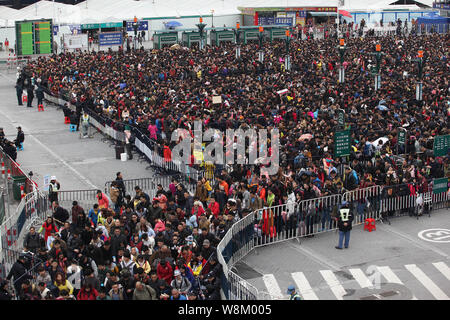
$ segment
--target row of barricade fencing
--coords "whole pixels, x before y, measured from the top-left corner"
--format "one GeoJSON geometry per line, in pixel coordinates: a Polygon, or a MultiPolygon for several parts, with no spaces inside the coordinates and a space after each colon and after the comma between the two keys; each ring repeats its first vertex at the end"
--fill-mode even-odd
{"type": "MultiPolygon", "coordinates": [[[[156,196],[157,187],[159,184],[163,186],[163,189],[167,191],[169,189],[169,185],[172,183],[172,179],[176,179],[177,182],[183,184],[186,189],[192,194],[195,193],[195,185],[187,182],[183,180],[183,176],[179,174],[173,174],[175,175],[161,176],[157,176],[150,178],[127,179],[122,181],[124,185],[127,194],[133,195],[134,189],[137,185],[144,192],[148,194],[151,199],[156,196]]],[[[105,193],[109,195],[111,186],[114,181],[109,181],[105,183],[105,193]]]]}
{"type": "Polygon", "coordinates": [[[3,187],[0,187],[0,226],[6,217],[6,198],[5,200],[6,194],[3,187]]]}
{"type": "Polygon", "coordinates": [[[22,246],[24,237],[28,231],[29,227],[38,224],[40,224],[51,211],[51,207],[47,195],[43,194],[37,189],[23,197],[14,214],[7,218],[2,224],[0,228],[0,265],[2,265],[2,269],[10,270],[11,265],[4,265],[11,259],[11,252],[21,252],[24,246],[22,246]]]}
{"type": "MultiPolygon", "coordinates": [[[[133,126],[131,130],[135,137],[134,145],[139,152],[146,157],[151,164],[160,168],[169,173],[182,175],[184,180],[188,183],[193,184],[205,174],[200,171],[189,165],[176,161],[166,159],[157,152],[157,149],[162,150],[162,147],[157,145],[156,142],[150,139],[148,134],[144,134],[137,128],[133,126]]],[[[105,135],[114,141],[122,144],[126,142],[125,135],[123,131],[123,124],[101,116],[88,108],[84,109],[90,117],[90,124],[105,135]]],[[[56,98],[48,92],[44,92],[45,99],[56,105],[63,107],[67,107],[74,111],[77,109],[68,101],[62,98],[56,98]]]]}
{"type": "Polygon", "coordinates": [[[290,203],[257,210],[244,217],[232,226],[217,247],[219,260],[222,265],[227,280],[222,288],[223,293],[227,299],[241,299],[249,297],[267,298],[268,293],[259,291],[232,271],[232,267],[255,248],[280,242],[330,231],[338,231],[336,220],[331,217],[337,217],[342,202],[347,201],[353,210],[353,226],[364,224],[367,218],[378,220],[388,213],[392,212],[394,216],[399,216],[414,212],[414,215],[419,216],[417,198],[429,199],[428,210],[433,210],[448,207],[450,198],[448,191],[436,194],[430,191],[415,195],[398,195],[391,198],[384,196],[382,187],[376,186],[369,188],[350,191],[343,194],[305,200],[295,203],[290,203]]]}

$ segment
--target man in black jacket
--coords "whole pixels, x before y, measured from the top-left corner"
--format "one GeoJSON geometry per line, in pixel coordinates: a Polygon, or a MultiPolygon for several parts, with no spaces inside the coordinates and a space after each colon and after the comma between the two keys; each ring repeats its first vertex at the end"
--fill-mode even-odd
{"type": "Polygon", "coordinates": [[[58,221],[56,221],[58,225],[59,228],[61,228],[64,223],[65,222],[69,219],[69,215],[68,211],[60,206],[58,201],[54,201],[53,204],[53,218],[58,221]]]}
{"type": "Polygon", "coordinates": [[[110,240],[111,246],[111,252],[113,257],[116,257],[117,260],[120,257],[117,257],[117,253],[120,247],[126,248],[127,244],[127,240],[124,234],[122,233],[121,232],[120,228],[115,228],[110,240]]]}
{"type": "Polygon", "coordinates": [[[339,231],[339,242],[338,246],[334,247],[337,249],[342,249],[343,241],[345,237],[345,241],[344,245],[347,249],[349,245],[350,236],[350,232],[352,229],[352,222],[354,217],[350,208],[348,202],[344,201],[340,210],[339,211],[339,215],[337,218],[338,225],[339,231]]]}
{"type": "Polygon", "coordinates": [[[123,183],[123,178],[121,172],[117,172],[115,182],[116,180],[118,188],[120,191],[123,199],[123,196],[124,198],[126,194],[126,190],[124,182],[123,183]]]}
{"type": "Polygon", "coordinates": [[[16,140],[15,138],[14,143],[17,149],[19,149],[23,150],[23,143],[25,138],[24,133],[21,128],[20,126],[16,128],[18,129],[16,140]]]}
{"type": "Polygon", "coordinates": [[[23,244],[23,247],[29,248],[27,249],[36,254],[38,248],[39,248],[45,245],[44,239],[37,233],[36,232],[34,227],[30,227],[30,231],[29,232],[25,237],[23,244]]]}
{"type": "Polygon", "coordinates": [[[24,280],[33,279],[32,275],[26,273],[28,271],[25,266],[27,257],[24,255],[20,255],[18,259],[13,265],[6,279],[9,280],[12,278],[14,279],[14,286],[16,294],[17,295],[21,292],[22,284],[26,281],[24,280]]]}

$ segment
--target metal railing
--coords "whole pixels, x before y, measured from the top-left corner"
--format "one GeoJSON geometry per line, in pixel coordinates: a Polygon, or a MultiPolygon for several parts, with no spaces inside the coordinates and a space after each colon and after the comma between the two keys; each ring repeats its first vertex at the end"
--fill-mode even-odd
{"type": "MultiPolygon", "coordinates": [[[[160,183],[165,191],[169,190],[169,186],[172,182],[172,179],[176,179],[177,182],[182,184],[192,195],[195,191],[195,184],[191,183],[184,178],[183,175],[177,174],[172,175],[162,176],[157,176],[150,178],[127,179],[122,181],[125,187],[126,193],[132,195],[136,186],[139,186],[142,191],[148,194],[150,198],[154,197],[156,194],[157,187],[160,183]]],[[[105,193],[110,194],[110,190],[111,186],[114,181],[109,181],[105,183],[105,193]]]]}
{"type": "Polygon", "coordinates": [[[366,188],[350,191],[343,194],[305,200],[256,210],[232,225],[217,247],[218,259],[223,267],[224,274],[227,280],[223,282],[222,290],[227,299],[262,299],[273,298],[266,292],[260,291],[232,271],[233,266],[242,259],[255,248],[297,238],[318,234],[329,231],[337,230],[336,220],[332,218],[338,214],[342,201],[347,201],[353,210],[353,226],[364,224],[367,218],[380,219],[384,214],[391,213],[395,216],[403,216],[405,211],[411,213],[418,217],[421,205],[418,204],[418,197],[429,198],[428,211],[449,207],[450,196],[448,192],[435,194],[430,191],[414,195],[410,194],[390,197],[383,194],[383,188],[379,186],[366,188]]]}
{"type": "MultiPolygon", "coordinates": [[[[154,140],[150,139],[148,135],[144,134],[135,126],[131,126],[131,131],[135,137],[135,141],[134,145],[139,152],[146,157],[151,164],[160,168],[168,172],[176,173],[184,175],[187,180],[197,181],[201,175],[198,170],[188,164],[182,163],[178,161],[167,160],[154,150],[158,149],[162,150],[162,146],[156,144],[154,140]]],[[[116,142],[125,143],[125,135],[123,131],[123,123],[115,121],[109,118],[103,117],[88,108],[84,108],[90,117],[90,124],[96,128],[100,132],[111,139],[116,142]]],[[[45,99],[56,105],[63,107],[67,107],[73,111],[76,109],[71,103],[62,97],[58,98],[54,96],[48,91],[44,93],[45,99]]]]}

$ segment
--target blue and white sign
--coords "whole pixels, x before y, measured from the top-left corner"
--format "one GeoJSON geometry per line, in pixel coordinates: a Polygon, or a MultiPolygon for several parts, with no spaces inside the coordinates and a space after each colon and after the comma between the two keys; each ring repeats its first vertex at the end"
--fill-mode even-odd
{"type": "MultiPolygon", "coordinates": [[[[144,20],[140,20],[139,22],[138,20],[138,31],[148,31],[148,21],[144,20]]],[[[132,32],[134,31],[133,24],[135,22],[131,21],[127,21],[127,30],[128,32],[132,32]]]]}
{"type": "Polygon", "coordinates": [[[53,25],[53,35],[56,36],[58,34],[59,30],[59,26],[55,25],[53,25]]]}
{"type": "Polygon", "coordinates": [[[259,17],[258,19],[259,25],[292,25],[294,20],[292,17],[259,17]]]}
{"type": "Polygon", "coordinates": [[[99,38],[99,45],[102,46],[107,46],[122,45],[123,41],[123,37],[122,32],[108,32],[104,33],[100,33],[99,38]]]}
{"type": "Polygon", "coordinates": [[[291,17],[279,17],[275,18],[275,24],[278,25],[292,25],[293,23],[293,18],[291,17]]]}
{"type": "Polygon", "coordinates": [[[299,11],[298,13],[298,17],[301,18],[306,18],[307,14],[307,12],[305,11],[299,11]]]}
{"type": "Polygon", "coordinates": [[[81,25],[79,24],[77,25],[69,25],[70,30],[73,35],[80,34],[81,34],[81,25]]]}

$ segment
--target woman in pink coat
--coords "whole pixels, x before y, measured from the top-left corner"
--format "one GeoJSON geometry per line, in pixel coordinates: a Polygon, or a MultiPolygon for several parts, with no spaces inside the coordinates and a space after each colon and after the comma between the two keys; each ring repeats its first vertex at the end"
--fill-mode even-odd
{"type": "Polygon", "coordinates": [[[109,208],[109,201],[107,197],[104,193],[99,190],[97,190],[97,196],[96,196],[98,200],[99,209],[108,208],[109,208]]]}

